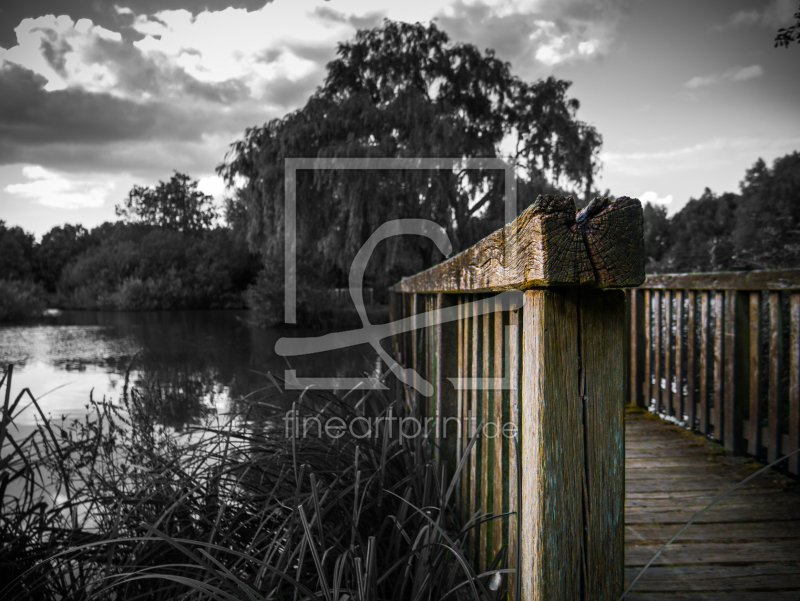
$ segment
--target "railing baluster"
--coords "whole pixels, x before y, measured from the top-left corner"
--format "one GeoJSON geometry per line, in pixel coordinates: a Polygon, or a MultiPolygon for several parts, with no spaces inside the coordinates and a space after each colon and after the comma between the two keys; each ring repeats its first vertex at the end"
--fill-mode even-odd
{"type": "Polygon", "coordinates": [[[749,297],[749,411],[748,453],[755,456],[760,455],[761,443],[761,418],[760,405],[761,397],[760,374],[761,340],[761,292],[750,292],[749,297]]]}
{"type": "MultiPolygon", "coordinates": [[[[509,391],[509,423],[515,435],[509,439],[508,450],[508,512],[514,514],[518,511],[518,475],[517,470],[522,468],[517,455],[516,446],[520,439],[519,385],[520,379],[520,307],[512,307],[509,313],[509,376],[511,383],[511,387],[509,391]]],[[[518,515],[511,515],[508,520],[508,559],[510,568],[515,568],[518,550],[517,529],[517,523],[518,515]]],[[[515,591],[516,574],[509,574],[508,583],[508,591],[515,591]]],[[[513,595],[509,597],[513,600],[513,595]]]]}
{"type": "Polygon", "coordinates": [[[650,395],[655,401],[655,412],[659,414],[662,410],[662,376],[661,361],[662,349],[661,345],[662,337],[662,323],[661,319],[662,311],[662,294],[661,290],[656,290],[654,294],[654,369],[655,380],[653,393],[650,395]]]}
{"type": "MultiPolygon", "coordinates": [[[[783,449],[787,452],[800,447],[800,293],[791,293],[790,298],[790,348],[789,361],[790,377],[789,400],[789,449],[783,449]]],[[[790,472],[796,475],[800,475],[800,454],[795,454],[789,461],[788,468],[790,472]]]]}
{"type": "Polygon", "coordinates": [[[696,430],[695,371],[695,320],[696,292],[691,289],[688,294],[687,329],[686,354],[686,362],[687,368],[686,375],[687,379],[686,412],[688,416],[689,430],[696,430]]]}
{"type": "MultiPolygon", "coordinates": [[[[472,449],[470,457],[471,464],[470,487],[470,519],[474,516],[478,507],[479,478],[482,467],[478,463],[479,454],[482,441],[479,437],[472,449]]],[[[480,340],[480,317],[477,313],[478,302],[477,295],[473,295],[474,309],[472,323],[471,375],[473,384],[477,381],[478,375],[480,340]]],[[[471,410],[472,417],[476,426],[481,418],[477,385],[473,385],[471,399],[472,403],[471,410]]],[[[474,564],[478,564],[478,541],[474,527],[471,531],[471,542],[470,547],[473,551],[474,564]]],[[[473,430],[471,436],[475,434],[473,430]]]]}
{"type": "MultiPolygon", "coordinates": [[[[457,414],[456,453],[456,466],[460,463],[463,450],[463,425],[465,420],[465,416],[463,410],[463,386],[458,386],[456,392],[457,414]]],[[[461,377],[464,372],[463,368],[464,346],[463,332],[464,326],[464,308],[463,295],[457,298],[458,313],[457,334],[457,350],[458,358],[457,377],[461,377]]],[[[461,508],[463,497],[461,489],[456,485],[455,496],[455,506],[461,508]]],[[[459,478],[459,483],[463,486],[464,479],[462,471],[455,475],[459,478]]],[[[458,513],[463,516],[463,510],[458,513]]]]}
{"type": "Polygon", "coordinates": [[[673,403],[676,416],[678,422],[683,422],[685,413],[683,389],[684,369],[684,349],[683,322],[684,292],[681,290],[677,290],[675,295],[676,299],[675,326],[675,335],[674,339],[675,343],[674,357],[675,363],[675,389],[673,393],[673,403]]]}
{"type": "Polygon", "coordinates": [[[703,290],[700,295],[701,308],[700,306],[701,320],[700,327],[701,331],[699,365],[699,402],[698,406],[699,414],[699,430],[704,435],[708,434],[708,420],[709,416],[708,395],[709,351],[709,293],[703,290]]]}
{"type": "Polygon", "coordinates": [[[671,388],[673,371],[671,362],[673,358],[672,315],[672,290],[664,291],[665,331],[664,346],[665,350],[664,373],[665,386],[662,384],[662,397],[664,401],[664,410],[668,418],[672,417],[673,413],[672,392],[671,388]]]}
{"type": "MultiPolygon", "coordinates": [[[[465,294],[462,301],[464,320],[462,335],[462,344],[463,350],[461,367],[458,374],[463,378],[470,373],[469,367],[472,311],[471,306],[471,296],[465,294]]],[[[462,414],[464,419],[461,424],[462,438],[462,454],[472,437],[472,415],[470,401],[470,387],[462,389],[462,414]]],[[[462,477],[462,519],[465,524],[470,516],[470,484],[472,465],[472,459],[469,455],[465,461],[462,477]]]]}
{"type": "MultiPolygon", "coordinates": [[[[494,343],[493,376],[495,380],[493,395],[493,409],[494,437],[492,441],[494,453],[492,485],[493,498],[492,509],[495,516],[501,515],[503,511],[503,497],[505,483],[507,482],[508,474],[504,472],[504,447],[505,438],[502,432],[503,425],[508,421],[504,417],[504,404],[503,376],[504,372],[503,352],[504,348],[504,316],[501,303],[496,300],[494,316],[494,343]]],[[[503,523],[507,520],[496,518],[491,523],[493,535],[492,539],[491,556],[492,561],[500,551],[503,543],[503,523]]]]}
{"type": "Polygon", "coordinates": [[[773,291],[769,292],[769,369],[768,398],[768,423],[766,444],[768,457],[768,461],[772,462],[779,456],[781,441],[779,418],[780,384],[782,361],[782,323],[781,298],[780,292],[773,291]]]}
{"type": "MultiPolygon", "coordinates": [[[[481,437],[481,478],[480,503],[481,513],[485,515],[491,513],[492,497],[490,493],[491,479],[491,453],[492,441],[486,435],[486,429],[491,419],[491,390],[487,384],[491,374],[492,349],[491,336],[492,315],[490,311],[491,307],[489,299],[482,299],[483,314],[481,319],[482,327],[482,350],[481,373],[483,380],[481,399],[481,419],[485,428],[484,433],[481,437]]],[[[489,565],[487,550],[492,546],[488,544],[489,534],[492,524],[485,520],[480,527],[480,539],[479,564],[482,570],[489,565]]]]}
{"type": "Polygon", "coordinates": [[[718,441],[722,441],[723,411],[723,342],[724,332],[723,328],[724,324],[724,294],[720,291],[715,292],[715,316],[714,339],[713,384],[713,393],[714,403],[713,412],[714,440],[718,441]]]}
{"type": "Polygon", "coordinates": [[[723,388],[724,404],[723,415],[724,423],[722,428],[725,448],[731,452],[740,452],[742,447],[742,421],[747,402],[747,394],[748,378],[747,373],[749,344],[748,311],[745,303],[747,298],[744,294],[729,289],[725,294],[724,383],[723,388]]]}
{"type": "Polygon", "coordinates": [[[643,305],[642,301],[643,293],[635,288],[629,291],[630,305],[630,354],[629,389],[631,397],[627,400],[638,407],[643,407],[644,403],[642,391],[644,353],[644,346],[642,340],[643,305]]]}

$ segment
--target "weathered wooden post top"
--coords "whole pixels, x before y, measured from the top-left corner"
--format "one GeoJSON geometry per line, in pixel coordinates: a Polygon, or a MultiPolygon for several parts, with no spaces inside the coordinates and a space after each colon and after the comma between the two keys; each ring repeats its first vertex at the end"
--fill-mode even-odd
{"type": "Polygon", "coordinates": [[[394,319],[412,317],[416,328],[394,339],[397,358],[435,386],[432,398],[413,396],[421,411],[437,425],[431,439],[438,458],[452,467],[458,464],[479,421],[485,425],[459,476],[457,506],[465,519],[484,514],[517,514],[484,522],[472,530],[468,548],[478,574],[488,569],[497,557],[505,557],[505,568],[520,567],[518,574],[509,574],[504,584],[512,595],[519,577],[522,600],[614,600],[622,593],[624,549],[624,506],[625,296],[619,288],[635,287],[644,281],[643,213],[639,200],[628,198],[596,198],[577,215],[572,198],[541,196],[513,222],[441,264],[399,282],[393,287],[392,310],[394,319]],[[499,302],[498,291],[523,290],[520,303],[499,302]],[[437,310],[456,307],[458,321],[437,321],[437,310]]]}

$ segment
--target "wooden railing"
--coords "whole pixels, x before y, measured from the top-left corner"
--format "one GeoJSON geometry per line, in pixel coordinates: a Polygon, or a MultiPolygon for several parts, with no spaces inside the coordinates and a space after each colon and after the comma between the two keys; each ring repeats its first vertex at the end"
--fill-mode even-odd
{"type": "MultiPolygon", "coordinates": [[[[800,270],[651,275],[639,289],[629,291],[630,401],[722,443],[730,452],[745,453],[772,461],[800,446],[800,270]]],[[[800,473],[800,464],[796,455],[788,459],[788,470],[795,474],[800,473]]]]}
{"type": "MultiPolygon", "coordinates": [[[[460,463],[478,422],[486,425],[457,477],[455,506],[465,520],[479,514],[505,517],[483,521],[468,540],[468,551],[478,574],[491,568],[514,568],[519,554],[521,599],[576,600],[612,600],[622,592],[624,544],[623,501],[624,484],[625,296],[618,288],[636,286],[644,280],[642,209],[638,200],[620,198],[610,202],[599,198],[577,216],[572,199],[541,197],[512,223],[452,259],[394,285],[390,308],[394,320],[402,320],[393,342],[399,363],[414,370],[433,386],[430,398],[406,385],[409,403],[424,416],[435,418],[430,440],[437,459],[451,470],[460,463]]],[[[511,594],[516,588],[513,574],[505,584],[511,594]]]]}

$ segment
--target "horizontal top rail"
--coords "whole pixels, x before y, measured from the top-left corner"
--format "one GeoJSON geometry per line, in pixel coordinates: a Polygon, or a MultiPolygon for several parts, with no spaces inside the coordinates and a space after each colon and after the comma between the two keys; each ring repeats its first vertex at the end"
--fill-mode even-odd
{"type": "Polygon", "coordinates": [[[782,270],[765,270],[745,272],[713,272],[682,274],[660,274],[648,275],[640,288],[647,289],[726,290],[752,291],[757,290],[800,290],[800,269],[786,269],[782,270]]]}
{"type": "Polygon", "coordinates": [[[391,289],[399,293],[430,293],[485,292],[569,285],[591,285],[601,288],[618,288],[639,286],[645,279],[644,266],[643,214],[640,200],[624,197],[612,199],[597,197],[577,215],[572,197],[540,195],[535,202],[512,222],[461,253],[427,270],[402,280],[391,289]]]}

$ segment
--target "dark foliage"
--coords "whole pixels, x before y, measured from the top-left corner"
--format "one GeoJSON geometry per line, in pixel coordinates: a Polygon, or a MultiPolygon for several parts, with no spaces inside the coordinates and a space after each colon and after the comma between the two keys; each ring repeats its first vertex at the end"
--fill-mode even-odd
{"type": "Polygon", "coordinates": [[[793,43],[800,43],[800,7],[792,17],[797,21],[792,25],[785,28],[780,28],[777,33],[774,42],[774,47],[783,47],[788,48],[793,43]]]}
{"type": "Polygon", "coordinates": [[[800,152],[795,152],[775,160],[771,169],[760,159],[746,172],[738,194],[732,193],[716,194],[707,188],[699,198],[690,200],[677,214],[668,219],[664,207],[645,205],[645,244],[648,257],[648,271],[656,273],[743,270],[800,267],[800,152]]]}
{"type": "Polygon", "coordinates": [[[199,191],[197,179],[193,181],[188,175],[175,172],[168,182],[160,181],[155,188],[134,185],[123,205],[116,205],[115,210],[116,214],[127,222],[155,226],[182,232],[195,232],[210,229],[214,224],[218,216],[212,197],[199,191]]]}

